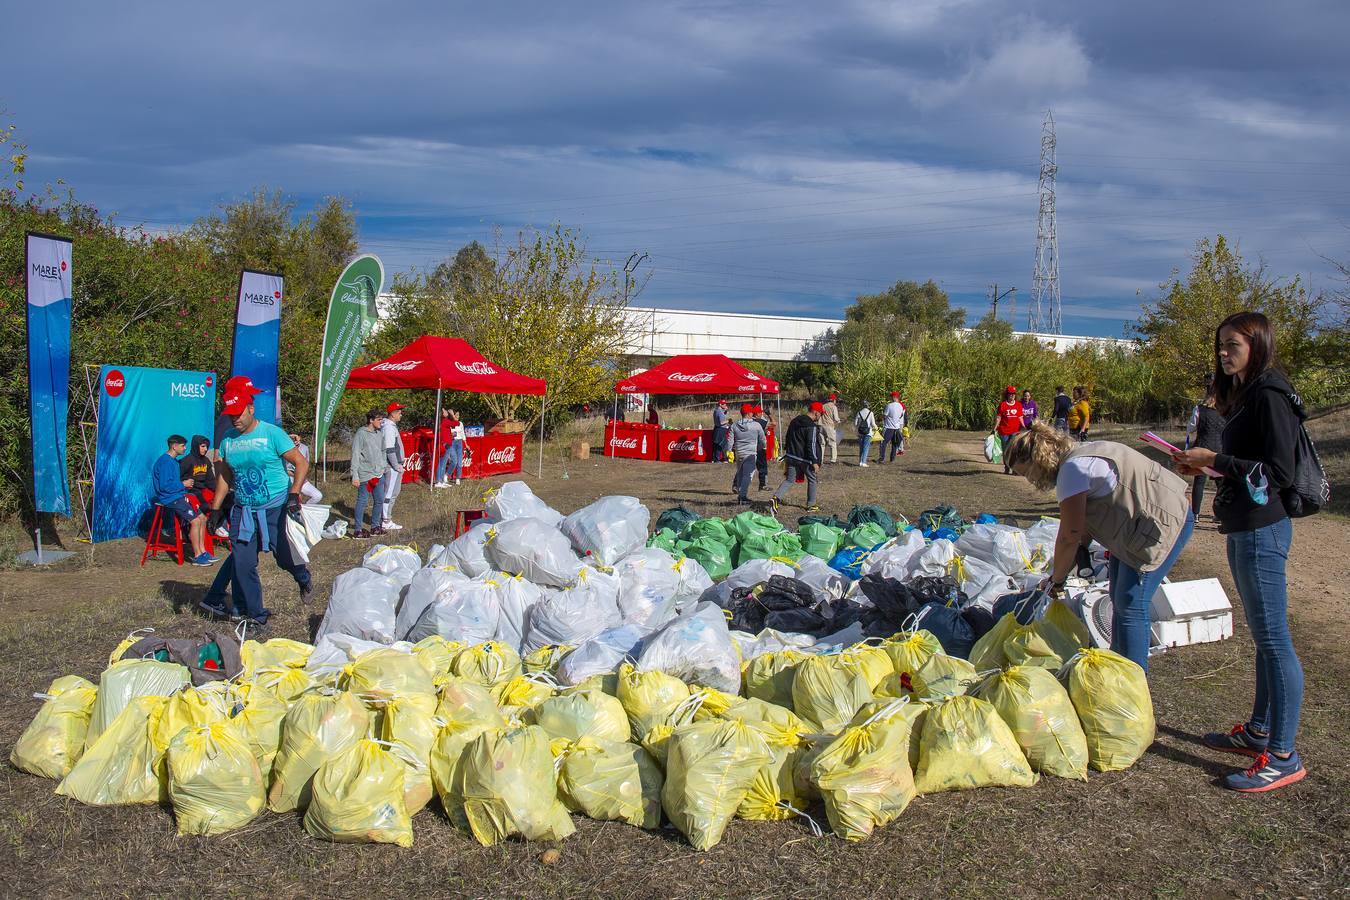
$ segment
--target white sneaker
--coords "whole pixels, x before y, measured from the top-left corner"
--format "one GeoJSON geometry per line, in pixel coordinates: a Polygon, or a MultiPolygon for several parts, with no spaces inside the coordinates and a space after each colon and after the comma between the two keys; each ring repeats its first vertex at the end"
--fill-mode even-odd
{"type": "Polygon", "coordinates": [[[450,486],[448,481],[441,480],[433,483],[433,488],[446,488],[450,486]]]}
{"type": "Polygon", "coordinates": [[[215,536],[221,538],[229,538],[229,530],[227,526],[222,525],[217,527],[214,533],[215,536]]]}
{"type": "Polygon", "coordinates": [[[454,480],[454,484],[455,486],[459,486],[461,482],[458,478],[454,480]]]}
{"type": "Polygon", "coordinates": [[[388,530],[402,530],[404,526],[391,520],[387,520],[382,523],[382,527],[388,530]]]}
{"type": "Polygon", "coordinates": [[[864,462],[859,464],[860,465],[858,466],[863,468],[868,467],[868,463],[864,462]]]}

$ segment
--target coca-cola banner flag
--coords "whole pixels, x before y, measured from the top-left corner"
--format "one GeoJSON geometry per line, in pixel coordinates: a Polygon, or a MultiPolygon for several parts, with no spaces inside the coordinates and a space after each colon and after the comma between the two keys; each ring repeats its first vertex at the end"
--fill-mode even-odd
{"type": "Polygon", "coordinates": [[[384,269],[378,257],[367,254],[358,257],[349,264],[338,279],[331,296],[321,357],[316,404],[316,418],[313,453],[321,453],[338,404],[346,387],[349,374],[377,318],[376,300],[383,286],[384,269]]]}
{"type": "Polygon", "coordinates": [[[70,239],[29,232],[26,236],[25,261],[29,397],[35,510],[70,515],[70,504],[66,449],[71,341],[73,243],[70,239]]]}
{"type": "Polygon", "coordinates": [[[284,283],[281,275],[245,269],[241,273],[237,304],[231,368],[231,375],[247,375],[261,392],[254,400],[256,417],[274,425],[280,421],[280,406],[278,392],[280,330],[284,283]]]}

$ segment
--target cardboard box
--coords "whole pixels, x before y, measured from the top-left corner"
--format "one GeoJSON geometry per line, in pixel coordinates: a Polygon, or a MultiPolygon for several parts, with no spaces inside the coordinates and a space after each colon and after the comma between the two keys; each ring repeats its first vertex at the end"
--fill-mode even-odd
{"type": "Polygon", "coordinates": [[[590,446],[588,442],[584,441],[574,441],[571,446],[572,458],[579,460],[585,460],[589,458],[590,450],[590,446]]]}

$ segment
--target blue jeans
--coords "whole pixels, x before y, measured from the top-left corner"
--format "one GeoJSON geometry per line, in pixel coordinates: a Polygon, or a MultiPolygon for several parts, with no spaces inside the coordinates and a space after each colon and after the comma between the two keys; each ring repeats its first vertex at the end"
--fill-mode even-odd
{"type": "Polygon", "coordinates": [[[1184,525],[1167,557],[1157,569],[1147,573],[1141,573],[1124,564],[1114,556],[1110,559],[1108,571],[1113,613],[1111,649],[1137,663],[1147,672],[1149,648],[1151,643],[1151,605],[1154,594],[1175,563],[1188,541],[1194,527],[1194,513],[1188,511],[1184,525]]]}
{"type": "Polygon", "coordinates": [[[382,512],[385,489],[383,478],[378,478],[373,493],[368,487],[368,482],[363,481],[357,486],[358,490],[355,505],[355,519],[354,526],[356,530],[363,530],[363,524],[367,503],[373,498],[371,513],[371,525],[375,527],[382,525],[382,512]]]}
{"type": "Polygon", "coordinates": [[[435,480],[439,482],[447,480],[447,472],[452,472],[451,477],[458,479],[462,477],[463,442],[456,440],[450,446],[443,455],[439,463],[435,480]]]}
{"type": "Polygon", "coordinates": [[[867,434],[859,436],[859,460],[860,464],[868,462],[872,440],[873,440],[871,432],[868,432],[867,434]]]}
{"type": "MultiPolygon", "coordinates": [[[[258,570],[259,554],[269,549],[262,546],[262,533],[256,530],[251,540],[245,542],[238,539],[242,508],[236,504],[230,515],[231,554],[221,566],[205,598],[205,602],[228,612],[232,610],[250,618],[265,621],[269,614],[263,603],[262,584],[258,570]],[[226,601],[226,587],[230,589],[230,601],[226,601]]],[[[272,553],[278,566],[291,574],[302,589],[310,584],[311,578],[307,565],[296,560],[293,555],[285,531],[285,509],[284,505],[265,510],[272,553]]]]}
{"type": "Polygon", "coordinates": [[[883,433],[879,462],[887,462],[887,451],[889,446],[889,461],[894,461],[897,453],[903,450],[902,429],[886,428],[883,433]]]}
{"type": "Polygon", "coordinates": [[[1304,684],[1303,672],[1288,628],[1286,566],[1292,539],[1292,521],[1287,518],[1261,528],[1227,535],[1227,554],[1256,650],[1256,687],[1254,707],[1248,728],[1269,735],[1269,749],[1281,753],[1292,752],[1300,715],[1304,684]]]}

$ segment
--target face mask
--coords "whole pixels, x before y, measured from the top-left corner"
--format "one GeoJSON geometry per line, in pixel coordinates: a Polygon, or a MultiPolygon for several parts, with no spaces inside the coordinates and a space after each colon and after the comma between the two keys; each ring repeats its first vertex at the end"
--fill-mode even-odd
{"type": "Polygon", "coordinates": [[[1254,503],[1263,507],[1268,501],[1268,482],[1264,474],[1262,466],[1258,464],[1253,471],[1246,476],[1245,481],[1248,493],[1254,503]]]}

